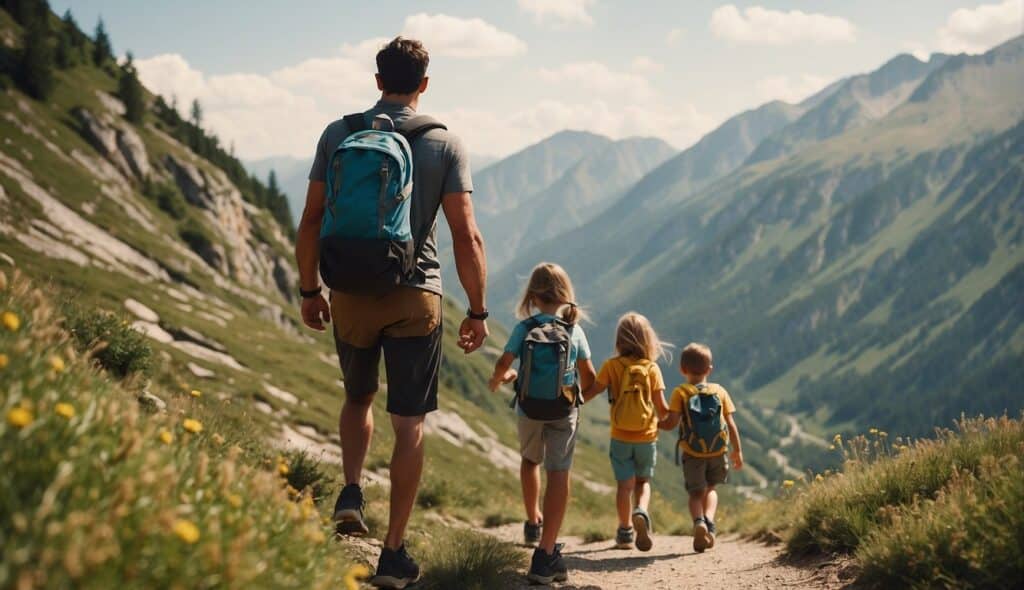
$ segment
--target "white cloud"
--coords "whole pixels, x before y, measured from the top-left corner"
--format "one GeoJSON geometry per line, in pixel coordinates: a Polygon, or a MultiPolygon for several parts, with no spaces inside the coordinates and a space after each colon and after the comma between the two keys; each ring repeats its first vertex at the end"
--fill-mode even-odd
{"type": "Polygon", "coordinates": [[[951,53],[982,53],[1001,42],[1024,32],[1024,0],[1008,0],[995,4],[981,4],[972,9],[966,8],[958,9],[951,13],[946,22],[937,32],[939,50],[951,53]]]}
{"type": "Polygon", "coordinates": [[[825,77],[807,74],[789,76],[783,75],[764,78],[755,83],[755,88],[758,94],[764,101],[779,100],[795,104],[824,88],[832,79],[825,77]]]}
{"type": "Polygon", "coordinates": [[[715,9],[711,14],[710,28],[715,37],[739,43],[774,45],[782,45],[804,42],[825,43],[854,41],[856,37],[856,27],[849,21],[843,18],[817,13],[807,13],[797,10],[785,12],[768,9],[760,6],[753,6],[741,11],[733,4],[726,4],[715,9]]]}
{"type": "Polygon", "coordinates": [[[598,97],[628,100],[645,100],[651,98],[653,90],[648,80],[644,76],[632,73],[615,71],[600,62],[589,61],[568,63],[556,68],[541,68],[539,72],[541,79],[553,85],[564,85],[576,90],[583,90],[598,97]]]}
{"type": "Polygon", "coordinates": [[[641,74],[648,74],[659,73],[664,70],[664,65],[647,56],[637,56],[632,60],[631,65],[633,70],[641,74]]]}
{"type": "Polygon", "coordinates": [[[575,24],[580,25],[588,25],[593,24],[593,20],[588,11],[588,7],[593,4],[593,0],[518,0],[518,5],[520,9],[532,15],[539,23],[557,26],[562,26],[575,24]]]}
{"type": "Polygon", "coordinates": [[[506,57],[525,53],[527,48],[525,42],[510,33],[501,30],[479,18],[463,18],[440,14],[419,13],[406,18],[401,35],[421,40],[431,55],[464,58],[506,57]]]}
{"type": "Polygon", "coordinates": [[[685,35],[686,31],[683,27],[674,27],[667,33],[666,38],[666,42],[669,46],[674,47],[678,45],[683,39],[685,35]]]}

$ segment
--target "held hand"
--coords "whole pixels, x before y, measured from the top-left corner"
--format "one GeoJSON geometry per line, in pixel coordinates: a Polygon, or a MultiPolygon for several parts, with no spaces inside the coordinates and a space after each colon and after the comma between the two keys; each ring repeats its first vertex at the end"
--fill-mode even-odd
{"type": "Polygon", "coordinates": [[[492,392],[496,392],[501,385],[514,382],[518,375],[516,370],[510,368],[501,375],[492,376],[489,383],[490,388],[492,392]]]}
{"type": "Polygon", "coordinates": [[[462,322],[459,331],[459,337],[458,346],[463,349],[464,353],[469,354],[481,347],[489,333],[485,320],[477,320],[467,317],[462,322]]]}
{"type": "Polygon", "coordinates": [[[325,324],[331,321],[329,305],[326,300],[321,294],[316,296],[308,298],[303,298],[301,304],[301,314],[304,324],[310,328],[319,331],[325,331],[325,324]]]}
{"type": "Polygon", "coordinates": [[[732,452],[731,457],[733,464],[734,469],[739,470],[743,468],[744,462],[742,452],[732,452]]]}

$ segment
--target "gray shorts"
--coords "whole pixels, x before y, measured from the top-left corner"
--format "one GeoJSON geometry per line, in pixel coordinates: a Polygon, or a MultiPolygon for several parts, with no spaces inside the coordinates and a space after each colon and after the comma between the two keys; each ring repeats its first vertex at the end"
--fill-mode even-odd
{"type": "Polygon", "coordinates": [[[578,408],[574,408],[568,417],[561,419],[548,421],[536,420],[520,415],[518,419],[518,431],[521,457],[538,465],[542,463],[547,471],[567,471],[571,469],[579,419],[578,408]]]}
{"type": "Polygon", "coordinates": [[[710,486],[712,487],[726,482],[729,470],[725,454],[710,458],[698,458],[682,453],[685,487],[688,492],[698,492],[710,486]]]}

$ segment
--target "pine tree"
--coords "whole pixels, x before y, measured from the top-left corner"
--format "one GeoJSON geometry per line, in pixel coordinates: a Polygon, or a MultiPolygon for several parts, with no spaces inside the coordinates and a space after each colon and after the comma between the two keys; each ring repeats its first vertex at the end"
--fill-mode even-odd
{"type": "Polygon", "coordinates": [[[131,52],[127,56],[127,60],[120,72],[118,94],[125,106],[125,118],[132,123],[138,124],[142,122],[145,114],[145,102],[143,88],[138,78],[131,52]]]}
{"type": "Polygon", "coordinates": [[[56,49],[55,58],[57,66],[62,69],[68,69],[75,65],[75,50],[71,36],[66,28],[62,27],[56,33],[56,49]]]}
{"type": "Polygon", "coordinates": [[[110,40],[106,32],[102,18],[100,18],[97,24],[94,36],[94,43],[92,59],[94,64],[98,66],[103,66],[108,60],[112,59],[113,51],[110,40]]]}
{"type": "Polygon", "coordinates": [[[24,34],[23,48],[21,54],[19,72],[19,82],[22,88],[31,96],[39,100],[44,100],[48,98],[53,89],[55,81],[53,76],[54,60],[53,50],[49,41],[47,28],[44,21],[36,21],[27,28],[24,34]]]}
{"type": "Polygon", "coordinates": [[[276,172],[272,169],[271,169],[268,176],[268,183],[267,181],[268,192],[271,198],[276,197],[279,193],[279,187],[277,179],[276,172]]]}
{"type": "Polygon", "coordinates": [[[202,125],[202,109],[198,99],[194,99],[191,106],[191,118],[190,120],[194,126],[201,129],[202,125]]]}

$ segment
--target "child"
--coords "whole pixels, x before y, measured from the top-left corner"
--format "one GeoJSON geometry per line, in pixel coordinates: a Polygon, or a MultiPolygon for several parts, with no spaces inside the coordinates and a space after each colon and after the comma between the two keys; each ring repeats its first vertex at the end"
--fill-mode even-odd
{"type": "Polygon", "coordinates": [[[669,415],[658,424],[661,429],[670,430],[682,421],[679,440],[686,488],[689,494],[689,510],[694,521],[693,546],[695,551],[701,552],[714,546],[716,530],[714,520],[717,503],[716,485],[726,482],[728,471],[725,455],[729,448],[734,469],[742,469],[743,458],[738,430],[733,417],[735,407],[727,391],[718,384],[708,383],[707,379],[713,368],[711,350],[704,344],[690,343],[681,353],[680,370],[688,382],[674,389],[671,399],[669,415]]]}
{"type": "Polygon", "coordinates": [[[497,362],[489,387],[495,392],[501,384],[515,381],[517,413],[521,455],[521,481],[527,520],[524,524],[524,541],[528,544],[539,543],[533,554],[528,579],[541,584],[567,580],[567,570],[556,542],[569,499],[570,470],[576,441],[581,389],[589,388],[594,381],[594,371],[585,334],[576,323],[583,316],[575,301],[574,290],[567,273],[557,264],[543,263],[534,268],[517,311],[522,321],[514,328],[502,355],[497,362]],[[542,513],[539,504],[541,462],[548,474],[542,513]],[[520,372],[510,368],[515,358],[520,358],[520,372]]]}
{"type": "Polygon", "coordinates": [[[656,361],[666,354],[666,344],[661,342],[647,318],[635,312],[629,312],[620,318],[616,332],[615,347],[617,356],[604,362],[594,384],[583,394],[586,402],[602,391],[609,390],[611,434],[609,454],[617,485],[616,504],[619,522],[616,538],[616,548],[630,548],[634,542],[634,529],[636,547],[641,551],[649,551],[652,546],[651,536],[653,532],[648,509],[650,497],[650,482],[654,473],[659,419],[664,418],[669,411],[664,396],[665,385],[656,361]]]}

